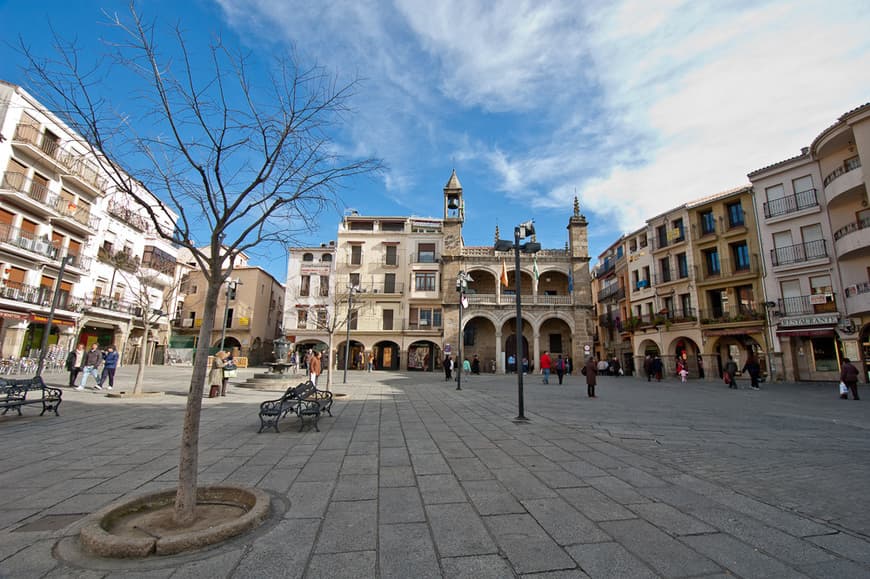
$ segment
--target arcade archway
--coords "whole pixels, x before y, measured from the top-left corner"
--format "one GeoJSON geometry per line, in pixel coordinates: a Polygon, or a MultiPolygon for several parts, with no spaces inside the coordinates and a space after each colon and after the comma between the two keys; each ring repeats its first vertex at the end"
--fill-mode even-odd
{"type": "Polygon", "coordinates": [[[382,341],[376,343],[372,348],[372,352],[374,359],[374,370],[387,370],[394,371],[400,369],[400,349],[399,345],[391,341],[382,341]]]}
{"type": "Polygon", "coordinates": [[[433,342],[429,341],[416,341],[410,345],[408,349],[407,368],[411,371],[433,371],[441,366],[441,348],[433,342]]]}

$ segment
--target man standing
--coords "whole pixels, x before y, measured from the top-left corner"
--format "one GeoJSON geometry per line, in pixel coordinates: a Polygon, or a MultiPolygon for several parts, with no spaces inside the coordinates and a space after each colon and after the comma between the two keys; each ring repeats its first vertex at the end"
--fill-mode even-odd
{"type": "Polygon", "coordinates": [[[443,362],[443,367],[445,374],[445,381],[450,381],[452,378],[453,361],[451,355],[447,354],[443,362]]]}
{"type": "Polygon", "coordinates": [[[595,391],[595,387],[597,384],[597,365],[594,358],[590,357],[581,371],[586,377],[588,398],[596,398],[595,391]]]}
{"type": "Polygon", "coordinates": [[[551,368],[551,360],[548,351],[544,351],[540,359],[540,365],[543,375],[543,383],[548,384],[551,368]]]}
{"type": "Polygon", "coordinates": [[[508,367],[508,373],[513,373],[516,369],[516,359],[514,355],[510,354],[508,357],[507,361],[508,367]]]}
{"type": "Polygon", "coordinates": [[[90,350],[85,354],[81,379],[80,386],[83,389],[86,385],[88,375],[93,375],[96,382],[98,379],[97,369],[102,359],[102,354],[98,348],[98,344],[96,342],[91,345],[90,350]]]}
{"type": "MultiPolygon", "coordinates": [[[[74,351],[71,351],[68,356],[66,362],[66,369],[70,372],[69,381],[69,387],[75,386],[75,381],[78,375],[81,371],[85,355],[84,346],[83,344],[79,343],[74,351]]],[[[83,387],[79,386],[76,390],[83,390],[83,387]]]]}
{"type": "Polygon", "coordinates": [[[321,372],[321,352],[313,352],[311,356],[308,364],[309,374],[309,379],[316,388],[317,378],[321,372]]]}
{"type": "Polygon", "coordinates": [[[736,374],[738,370],[738,366],[731,355],[729,355],[723,371],[723,378],[730,388],[735,389],[739,389],[736,380],[736,374]]]}
{"type": "Polygon", "coordinates": [[[113,389],[114,383],[114,379],[119,357],[114,345],[110,345],[107,350],[103,355],[104,364],[102,373],[95,387],[96,389],[100,390],[107,377],[108,379],[108,388],[109,390],[113,389]]]}
{"type": "Polygon", "coordinates": [[[565,360],[560,353],[555,363],[555,368],[557,375],[559,384],[562,385],[566,367],[565,360]]]}
{"type": "Polygon", "coordinates": [[[849,358],[843,358],[843,362],[841,370],[840,380],[848,387],[852,394],[853,400],[859,400],[857,388],[858,377],[859,373],[857,368],[852,364],[849,358]]]}

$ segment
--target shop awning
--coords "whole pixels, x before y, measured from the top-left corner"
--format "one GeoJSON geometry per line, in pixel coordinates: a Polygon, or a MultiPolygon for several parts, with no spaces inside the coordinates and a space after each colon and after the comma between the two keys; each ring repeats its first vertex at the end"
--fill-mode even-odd
{"type": "Polygon", "coordinates": [[[703,330],[703,335],[708,336],[725,336],[746,335],[763,332],[763,327],[744,327],[742,328],[731,328],[719,329],[703,330]]]}
{"type": "Polygon", "coordinates": [[[8,311],[4,310],[0,310],[0,318],[12,319],[23,320],[29,320],[29,315],[24,313],[8,311]]]}
{"type": "Polygon", "coordinates": [[[776,334],[779,336],[790,337],[788,336],[803,337],[835,337],[835,332],[833,327],[827,328],[794,328],[781,330],[777,330],[776,334]]]}
{"type": "MultiPolygon", "coordinates": [[[[54,317],[52,323],[59,326],[75,326],[75,322],[71,320],[67,320],[62,318],[54,317]]],[[[45,324],[48,320],[47,316],[44,316],[35,314],[31,314],[29,319],[33,322],[37,323],[41,323],[45,324]]]]}

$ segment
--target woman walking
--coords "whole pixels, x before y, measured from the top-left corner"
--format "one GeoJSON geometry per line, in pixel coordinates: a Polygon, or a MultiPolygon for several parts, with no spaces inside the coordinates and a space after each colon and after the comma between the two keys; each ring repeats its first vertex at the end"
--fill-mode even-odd
{"type": "Polygon", "coordinates": [[[208,378],[208,382],[210,387],[209,396],[211,398],[218,397],[224,380],[223,371],[225,364],[226,353],[223,351],[219,351],[214,355],[211,369],[208,378]]]}

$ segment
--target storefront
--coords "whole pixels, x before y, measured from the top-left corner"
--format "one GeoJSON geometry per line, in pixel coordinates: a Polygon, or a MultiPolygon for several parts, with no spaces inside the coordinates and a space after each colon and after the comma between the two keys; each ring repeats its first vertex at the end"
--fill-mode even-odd
{"type": "Polygon", "coordinates": [[[842,345],[837,334],[838,314],[822,314],[781,319],[775,332],[781,348],[786,381],[837,381],[839,374],[839,360],[842,355],[842,345]]]}

